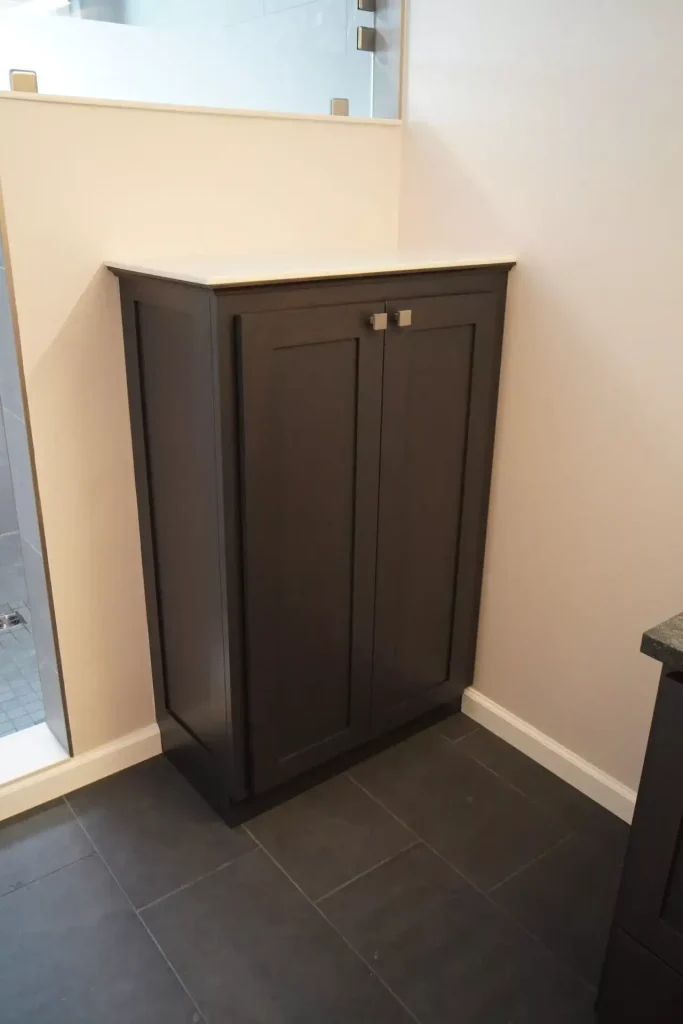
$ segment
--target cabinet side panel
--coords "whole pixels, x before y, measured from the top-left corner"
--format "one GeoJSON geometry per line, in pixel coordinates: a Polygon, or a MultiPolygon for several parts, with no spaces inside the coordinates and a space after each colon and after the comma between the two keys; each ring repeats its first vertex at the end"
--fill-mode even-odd
{"type": "Polygon", "coordinates": [[[675,930],[678,934],[683,936],[683,823],[682,821],[673,853],[671,871],[662,907],[662,919],[675,930]]]}
{"type": "Polygon", "coordinates": [[[683,977],[683,797],[683,747],[681,740],[683,729],[683,674],[663,668],[630,836],[616,913],[616,923],[683,977]]]}
{"type": "Polygon", "coordinates": [[[602,1024],[679,1024],[683,1018],[683,978],[619,928],[615,928],[610,939],[605,966],[597,1003],[597,1021],[602,1024]]]}
{"type": "Polygon", "coordinates": [[[473,682],[481,597],[498,399],[507,278],[500,276],[496,292],[474,297],[477,311],[473,313],[475,323],[467,448],[460,527],[458,570],[451,657],[451,675],[461,689],[473,682]]]}
{"type": "Polygon", "coordinates": [[[138,301],[136,308],[143,417],[165,702],[167,711],[207,750],[218,749],[225,740],[225,667],[220,573],[213,378],[210,333],[199,330],[196,320],[190,314],[138,301]]]}

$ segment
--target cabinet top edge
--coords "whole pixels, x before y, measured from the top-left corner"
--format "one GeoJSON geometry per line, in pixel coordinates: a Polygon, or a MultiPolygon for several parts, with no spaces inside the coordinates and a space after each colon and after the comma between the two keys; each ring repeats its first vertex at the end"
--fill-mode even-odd
{"type": "Polygon", "coordinates": [[[683,671],[683,612],[646,631],[643,635],[641,645],[641,652],[656,660],[662,662],[669,670],[683,671]]]}
{"type": "Polygon", "coordinates": [[[117,276],[137,275],[159,278],[211,288],[224,288],[306,281],[437,271],[486,269],[507,272],[517,264],[513,257],[441,256],[395,251],[389,253],[347,254],[312,257],[299,254],[265,257],[245,256],[226,259],[204,258],[184,259],[180,257],[134,261],[110,260],[104,265],[117,276]]]}

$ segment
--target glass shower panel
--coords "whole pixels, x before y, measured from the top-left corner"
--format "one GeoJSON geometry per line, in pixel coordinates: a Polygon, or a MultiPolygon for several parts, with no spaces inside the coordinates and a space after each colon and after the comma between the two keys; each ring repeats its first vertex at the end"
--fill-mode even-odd
{"type": "MultiPolygon", "coordinates": [[[[7,89],[10,68],[37,71],[39,92],[47,94],[288,113],[330,114],[332,99],[347,100],[350,116],[373,116],[373,72],[377,53],[358,47],[358,29],[375,30],[375,12],[357,7],[373,7],[371,0],[0,0],[0,78],[7,89]]],[[[365,37],[365,45],[374,45],[372,32],[365,37]]],[[[385,103],[379,116],[387,116],[385,103]]]]}

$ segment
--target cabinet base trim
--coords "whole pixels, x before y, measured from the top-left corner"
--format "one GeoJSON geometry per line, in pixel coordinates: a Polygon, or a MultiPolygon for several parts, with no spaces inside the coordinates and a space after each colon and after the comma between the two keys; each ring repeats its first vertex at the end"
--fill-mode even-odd
{"type": "Polygon", "coordinates": [[[470,686],[463,692],[462,711],[468,716],[628,823],[632,820],[636,797],[636,792],[516,715],[470,686]]]}
{"type": "Polygon", "coordinates": [[[161,737],[156,723],[125,735],[116,740],[84,753],[67,759],[55,765],[19,779],[0,787],[0,821],[10,818],[100,779],[161,753],[161,737]]]}

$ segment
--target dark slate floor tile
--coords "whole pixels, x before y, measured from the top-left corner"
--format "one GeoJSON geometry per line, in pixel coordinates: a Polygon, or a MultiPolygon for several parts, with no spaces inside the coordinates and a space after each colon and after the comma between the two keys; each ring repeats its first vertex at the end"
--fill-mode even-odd
{"type": "Polygon", "coordinates": [[[628,840],[629,825],[506,742],[485,729],[479,729],[463,739],[458,745],[459,752],[475,759],[505,779],[533,800],[563,820],[571,830],[585,834],[619,851],[628,840]]]}
{"type": "Polygon", "coordinates": [[[417,735],[353,768],[352,776],[478,887],[485,890],[491,888],[548,850],[569,833],[565,826],[475,760],[459,753],[462,741],[455,745],[431,731],[417,735]]]}
{"type": "Polygon", "coordinates": [[[414,843],[416,837],[344,775],[329,780],[249,822],[248,829],[311,899],[316,899],[414,843]]]}
{"type": "Polygon", "coordinates": [[[561,844],[535,863],[492,892],[491,897],[591,983],[598,984],[620,879],[622,858],[598,844],[577,836],[561,844]]]}
{"type": "Polygon", "coordinates": [[[262,851],[256,851],[144,911],[142,916],[210,1024],[346,1024],[409,1024],[409,1016],[314,908],[262,851]]]}
{"type": "Polygon", "coordinates": [[[61,799],[0,824],[0,896],[38,879],[56,870],[91,854],[92,846],[65,802],[61,799]]]}
{"type": "Polygon", "coordinates": [[[550,952],[523,931],[422,844],[402,854],[321,901],[320,908],[423,1024],[592,1024],[594,992],[554,958],[550,952]]]}
{"type": "Polygon", "coordinates": [[[139,908],[229,862],[255,845],[242,828],[231,829],[219,818],[164,757],[158,757],[111,776],[69,795],[68,800],[98,849],[135,906],[139,908]]]}
{"type": "Polygon", "coordinates": [[[464,737],[477,730],[480,727],[473,720],[461,712],[458,712],[435,725],[433,729],[452,741],[457,742],[464,737]]]}
{"type": "Polygon", "coordinates": [[[4,1024],[193,1024],[201,1019],[191,1002],[100,859],[94,855],[81,860],[0,899],[0,1016],[4,1024]]]}

